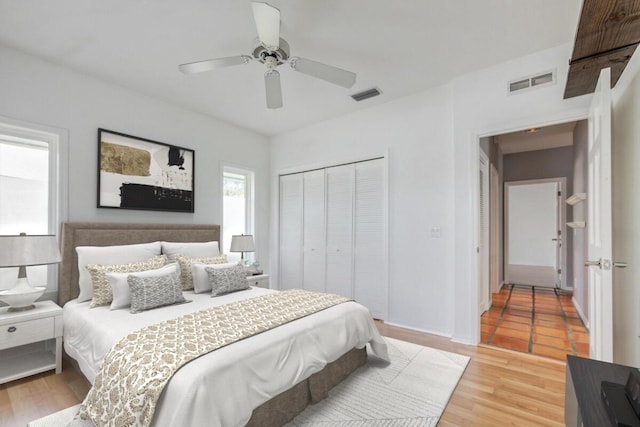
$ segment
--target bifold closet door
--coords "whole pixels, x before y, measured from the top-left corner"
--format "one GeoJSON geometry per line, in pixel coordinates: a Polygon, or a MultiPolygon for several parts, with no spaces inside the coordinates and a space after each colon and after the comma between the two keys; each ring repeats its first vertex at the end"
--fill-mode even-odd
{"type": "Polygon", "coordinates": [[[384,163],[382,159],[355,163],[354,237],[354,296],[356,301],[369,308],[374,318],[385,319],[387,311],[387,289],[386,282],[387,278],[386,261],[386,228],[384,202],[385,198],[384,173],[384,163]]]}
{"type": "Polygon", "coordinates": [[[279,289],[283,290],[288,289],[301,288],[303,275],[303,178],[302,173],[280,176],[280,221],[279,228],[280,232],[279,253],[279,289]]]}
{"type": "Polygon", "coordinates": [[[303,243],[304,247],[303,254],[303,288],[310,291],[325,292],[325,256],[326,252],[325,191],[325,170],[323,169],[303,173],[303,243]]]}
{"type": "Polygon", "coordinates": [[[353,201],[355,169],[354,164],[326,168],[326,184],[327,188],[326,195],[327,217],[326,226],[326,291],[353,298],[353,264],[352,260],[353,254],[353,201]]]}

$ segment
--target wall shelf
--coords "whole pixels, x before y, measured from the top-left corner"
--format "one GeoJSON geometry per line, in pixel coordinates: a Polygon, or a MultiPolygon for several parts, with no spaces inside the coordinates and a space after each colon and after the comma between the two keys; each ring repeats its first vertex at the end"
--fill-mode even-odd
{"type": "Polygon", "coordinates": [[[570,222],[567,222],[566,225],[570,227],[575,229],[580,228],[585,228],[586,226],[586,222],[584,221],[574,221],[570,222]]]}
{"type": "Polygon", "coordinates": [[[575,205],[585,200],[586,198],[586,193],[576,193],[566,199],[566,203],[570,205],[575,205]]]}

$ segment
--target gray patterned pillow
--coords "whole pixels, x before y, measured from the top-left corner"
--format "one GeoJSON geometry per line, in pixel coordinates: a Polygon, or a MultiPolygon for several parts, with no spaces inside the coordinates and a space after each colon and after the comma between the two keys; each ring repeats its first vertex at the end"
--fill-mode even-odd
{"type": "Polygon", "coordinates": [[[85,267],[89,272],[91,277],[93,288],[93,296],[89,307],[93,307],[110,304],[113,299],[113,293],[108,279],[106,274],[115,272],[124,273],[128,273],[139,272],[149,270],[154,270],[163,267],[168,261],[167,255],[159,255],[143,261],[124,264],[114,265],[90,264],[85,267]]]}
{"type": "Polygon", "coordinates": [[[127,281],[131,290],[131,313],[137,313],[154,308],[174,304],[187,302],[182,293],[182,287],[179,273],[175,272],[166,275],[154,277],[138,277],[134,275],[128,275],[127,281]]]}
{"type": "Polygon", "coordinates": [[[211,264],[218,264],[227,263],[227,259],[226,255],[223,255],[211,257],[203,257],[191,258],[178,254],[174,257],[180,266],[181,280],[183,290],[190,290],[194,289],[192,270],[192,263],[211,264]]]}
{"type": "Polygon", "coordinates": [[[224,268],[220,268],[206,267],[205,270],[208,274],[212,289],[212,297],[250,288],[249,284],[246,278],[246,273],[245,268],[241,265],[235,265],[235,266],[224,268]]]}

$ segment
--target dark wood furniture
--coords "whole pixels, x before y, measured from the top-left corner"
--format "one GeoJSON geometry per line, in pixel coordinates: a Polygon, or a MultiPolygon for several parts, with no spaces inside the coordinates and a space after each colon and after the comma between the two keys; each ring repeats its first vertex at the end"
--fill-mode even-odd
{"type": "Polygon", "coordinates": [[[601,396],[601,381],[608,381],[621,384],[626,384],[629,373],[637,368],[568,355],[566,371],[565,416],[565,426],[570,427],[578,426],[591,427],[604,427],[612,425],[601,396]]]}
{"type": "Polygon", "coordinates": [[[611,67],[611,87],[614,87],[624,70],[640,41],[640,0],[584,0],[576,34],[564,95],[565,99],[581,95],[592,93],[595,89],[601,69],[611,67]]]}

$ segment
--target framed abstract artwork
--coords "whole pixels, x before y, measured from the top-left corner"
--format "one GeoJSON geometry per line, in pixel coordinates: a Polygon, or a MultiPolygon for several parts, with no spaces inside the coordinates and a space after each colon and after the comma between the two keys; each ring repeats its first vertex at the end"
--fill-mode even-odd
{"type": "Polygon", "coordinates": [[[181,212],[194,212],[194,150],[137,137],[100,128],[98,132],[98,190],[97,207],[102,208],[113,208],[181,212]]]}

